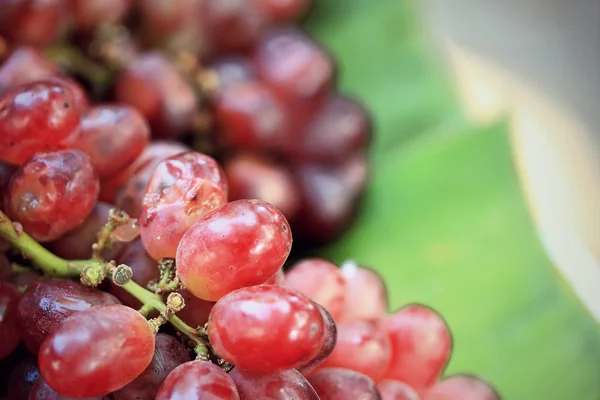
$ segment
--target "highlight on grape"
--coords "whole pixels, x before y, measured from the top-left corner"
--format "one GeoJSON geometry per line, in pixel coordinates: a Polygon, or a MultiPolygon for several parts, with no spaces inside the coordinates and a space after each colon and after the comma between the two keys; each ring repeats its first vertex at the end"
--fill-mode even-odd
{"type": "Polygon", "coordinates": [[[0,380],[0,399],[207,400],[500,400],[492,385],[470,374],[449,376],[444,372],[452,354],[452,332],[441,314],[422,304],[411,304],[389,311],[385,284],[374,271],[350,260],[340,265],[300,252],[333,240],[350,227],[367,180],[368,168],[366,154],[372,130],[366,108],[337,89],[335,64],[330,54],[296,25],[311,5],[309,0],[56,0],[49,2],[0,0],[0,369],[11,372],[0,380]]]}

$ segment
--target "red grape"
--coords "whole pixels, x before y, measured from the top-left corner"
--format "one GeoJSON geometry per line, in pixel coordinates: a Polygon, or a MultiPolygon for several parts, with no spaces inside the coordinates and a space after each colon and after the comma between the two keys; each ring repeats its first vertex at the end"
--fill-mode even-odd
{"type": "Polygon", "coordinates": [[[10,56],[0,67],[0,96],[7,90],[17,86],[58,75],[58,70],[57,66],[46,60],[38,50],[34,48],[26,46],[22,46],[15,49],[10,56]]]}
{"type": "Polygon", "coordinates": [[[210,65],[210,70],[216,74],[218,78],[218,90],[227,87],[228,85],[252,80],[255,76],[252,64],[244,57],[228,56],[226,57],[222,57],[218,59],[210,65]]]}
{"type": "Polygon", "coordinates": [[[283,271],[283,269],[279,269],[274,275],[265,282],[263,283],[266,285],[277,285],[282,286],[284,282],[285,278],[285,274],[283,271]]]}
{"type": "Polygon", "coordinates": [[[36,358],[31,356],[24,359],[10,374],[8,385],[8,395],[7,400],[28,400],[30,392],[33,386],[39,378],[39,372],[36,358]]]}
{"type": "Polygon", "coordinates": [[[327,359],[334,350],[337,342],[337,326],[331,314],[322,306],[313,302],[318,308],[322,316],[324,324],[324,339],[322,347],[315,357],[307,364],[300,369],[301,373],[306,376],[310,375],[313,371],[327,359]]]}
{"type": "Polygon", "coordinates": [[[16,287],[9,283],[4,282],[0,282],[0,359],[4,358],[13,351],[20,341],[20,338],[16,327],[17,313],[17,307],[20,297],[20,293],[16,287]]]}
{"type": "Polygon", "coordinates": [[[381,400],[381,396],[375,385],[374,381],[367,376],[355,371],[339,368],[325,368],[317,371],[309,377],[309,381],[316,391],[321,400],[381,400]]]}
{"type": "Polygon", "coordinates": [[[214,109],[216,121],[219,130],[218,134],[220,139],[229,146],[248,150],[277,149],[282,147],[285,141],[286,120],[282,106],[266,86],[256,81],[243,81],[245,82],[232,83],[222,88],[215,100],[214,109]]]}
{"type": "Polygon", "coordinates": [[[184,235],[177,250],[176,261],[178,275],[188,290],[197,297],[209,301],[215,301],[233,290],[247,286],[257,285],[265,282],[281,268],[291,249],[292,238],[290,228],[284,216],[270,205],[258,200],[240,200],[228,203],[207,215],[194,224],[184,235]]]}
{"type": "Polygon", "coordinates": [[[475,377],[464,375],[459,375],[447,378],[435,384],[429,389],[425,395],[424,400],[500,400],[498,393],[487,383],[475,377]]]}
{"type": "Polygon", "coordinates": [[[229,185],[230,200],[247,199],[260,199],[270,204],[283,213],[288,220],[294,217],[300,206],[299,195],[293,177],[285,167],[255,156],[239,155],[228,161],[225,165],[225,171],[229,185]]]}
{"type": "Polygon", "coordinates": [[[18,43],[29,44],[37,46],[45,46],[50,44],[57,40],[63,31],[68,21],[68,15],[67,0],[0,0],[0,10],[2,10],[2,14],[0,14],[0,32],[18,43]]]}
{"type": "Polygon", "coordinates": [[[150,129],[145,120],[135,108],[123,105],[97,105],[87,110],[81,119],[80,134],[72,147],[86,152],[90,157],[93,165],[100,178],[109,177],[122,170],[138,158],[144,149],[150,137],[150,129]]]}
{"type": "Polygon", "coordinates": [[[0,282],[8,282],[11,280],[12,276],[12,269],[11,264],[7,257],[2,253],[0,253],[0,282]]]}
{"type": "Polygon", "coordinates": [[[70,87],[55,80],[38,81],[17,87],[5,93],[0,99],[0,159],[13,164],[21,164],[38,151],[49,150],[65,147],[74,141],[78,133],[78,128],[82,110],[76,99],[76,94],[70,87]]]}
{"type": "Polygon", "coordinates": [[[381,278],[373,271],[360,266],[352,261],[347,261],[342,264],[340,270],[346,282],[346,299],[344,311],[340,320],[343,321],[350,321],[373,318],[379,318],[384,316],[387,312],[387,294],[385,286],[381,278]],[[355,296],[356,293],[360,293],[360,296],[355,296]]]}
{"type": "Polygon", "coordinates": [[[203,300],[196,297],[185,289],[178,292],[183,296],[185,303],[185,307],[176,315],[189,325],[195,328],[198,327],[203,327],[208,321],[210,313],[215,303],[203,300]]]}
{"type": "Polygon", "coordinates": [[[120,23],[126,16],[132,6],[133,0],[103,0],[99,1],[81,0],[69,0],[72,19],[77,28],[83,30],[92,30],[103,25],[114,25],[120,23]]]}
{"type": "Polygon", "coordinates": [[[275,372],[263,372],[247,371],[235,368],[230,374],[237,387],[240,396],[240,400],[289,400],[293,399],[304,400],[319,400],[317,394],[304,376],[296,370],[293,369],[275,372]]]}
{"type": "Polygon", "coordinates": [[[380,379],[389,366],[392,353],[390,338],[380,322],[376,320],[365,320],[341,323],[337,325],[337,343],[334,350],[329,356],[321,365],[322,367],[350,369],[364,374],[376,381],[380,379]]]}
{"type": "Polygon", "coordinates": [[[422,305],[413,304],[402,308],[385,320],[384,327],[390,336],[392,347],[392,358],[388,368],[384,375],[386,379],[399,380],[408,384],[418,391],[433,384],[443,371],[451,353],[452,339],[448,328],[443,318],[434,311],[422,305]]]}
{"type": "Polygon", "coordinates": [[[160,53],[147,53],[141,55],[125,68],[121,74],[116,84],[116,97],[118,101],[134,106],[149,121],[154,136],[169,137],[177,137],[192,126],[197,105],[197,101],[194,91],[178,72],[175,65],[160,53]]]}
{"type": "MultiPolygon", "coordinates": [[[[47,384],[43,379],[39,378],[35,382],[32,387],[29,395],[28,400],[76,400],[75,398],[62,395],[58,393],[47,384]]],[[[84,399],[79,400],[111,400],[114,398],[110,395],[103,396],[87,397],[84,399]]]]}
{"type": "Polygon", "coordinates": [[[301,16],[308,7],[310,0],[258,0],[261,7],[270,20],[280,22],[296,19],[301,16]]]}
{"type": "MultiPolygon", "coordinates": [[[[386,380],[377,383],[377,387],[381,395],[382,400],[419,400],[422,398],[410,386],[400,381],[386,380]]],[[[462,398],[459,400],[463,400],[462,398]]]]}
{"type": "Polygon", "coordinates": [[[13,176],[9,187],[8,212],[12,218],[22,224],[25,231],[38,241],[49,241],[57,239],[69,231],[79,226],[91,214],[99,192],[99,182],[89,158],[86,154],[78,150],[63,150],[55,152],[38,153],[21,166],[13,176]]]}
{"type": "Polygon", "coordinates": [[[138,0],[138,2],[144,24],[149,28],[148,31],[154,31],[163,35],[168,35],[178,30],[183,26],[187,25],[190,20],[195,20],[198,16],[200,10],[199,6],[202,0],[138,0]]]}
{"type": "Polygon", "coordinates": [[[255,371],[269,372],[301,367],[306,364],[318,354],[323,344],[325,334],[323,318],[317,306],[309,299],[300,293],[278,286],[263,285],[239,289],[223,297],[216,303],[211,312],[208,325],[208,335],[211,343],[216,352],[227,361],[239,368],[255,371]]]}
{"type": "Polygon", "coordinates": [[[119,389],[130,383],[146,369],[153,357],[155,341],[154,333],[150,325],[140,313],[128,307],[120,305],[109,305],[93,307],[79,312],[66,319],[61,326],[43,341],[39,354],[39,366],[42,377],[52,388],[63,395],[75,397],[90,397],[103,395],[119,389]]]}
{"type": "Polygon", "coordinates": [[[126,386],[112,394],[114,400],[154,400],[161,385],[170,372],[183,363],[191,361],[190,354],[184,345],[174,337],[163,333],[158,333],[155,339],[155,351],[151,362],[143,373],[133,381],[126,386]]]}
{"type": "Polygon", "coordinates": [[[45,78],[44,77],[44,81],[56,83],[56,84],[65,86],[71,90],[74,96],[75,102],[80,108],[83,112],[89,105],[89,101],[88,96],[85,90],[82,85],[70,77],[63,75],[57,75],[45,78]]]}
{"type": "Polygon", "coordinates": [[[178,400],[182,399],[189,400],[239,400],[240,398],[234,383],[230,376],[217,366],[209,362],[201,361],[192,361],[183,364],[174,369],[167,377],[160,388],[156,400],[178,400]]]}
{"type": "Polygon", "coordinates": [[[346,284],[343,277],[335,264],[323,259],[312,258],[303,260],[295,264],[287,273],[285,279],[285,286],[300,291],[313,300],[327,309],[331,314],[335,320],[338,320],[344,309],[346,293],[346,284]]]}
{"type": "Polygon", "coordinates": [[[119,304],[119,300],[110,294],[84,286],[79,283],[68,280],[54,279],[49,279],[33,283],[23,295],[18,305],[17,319],[19,331],[30,352],[36,354],[46,337],[58,329],[64,320],[76,313],[94,306],[119,304]]]}
{"type": "Polygon", "coordinates": [[[140,216],[140,235],[146,249],[151,256],[157,260],[161,258],[174,258],[181,238],[190,227],[204,216],[227,202],[227,183],[224,173],[218,164],[213,158],[197,152],[188,152],[171,157],[161,162],[156,168],[147,185],[140,216]]]}

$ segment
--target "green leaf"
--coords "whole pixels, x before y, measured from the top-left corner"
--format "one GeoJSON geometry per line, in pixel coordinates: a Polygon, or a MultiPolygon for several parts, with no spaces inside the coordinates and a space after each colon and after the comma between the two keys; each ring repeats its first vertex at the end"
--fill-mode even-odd
{"type": "Polygon", "coordinates": [[[373,112],[377,134],[372,153],[374,176],[359,217],[352,231],[322,253],[338,262],[350,257],[379,271],[389,286],[391,307],[396,308],[408,302],[421,302],[437,308],[448,320],[455,338],[454,354],[448,372],[473,372],[492,382],[507,400],[597,400],[600,396],[600,329],[573,293],[562,281],[543,250],[526,209],[514,167],[506,126],[500,124],[484,129],[471,127],[458,116],[458,108],[444,79],[428,56],[410,3],[394,0],[329,0],[320,2],[308,24],[308,29],[330,48],[342,67],[340,82],[343,91],[355,94],[366,102],[373,112]]]}

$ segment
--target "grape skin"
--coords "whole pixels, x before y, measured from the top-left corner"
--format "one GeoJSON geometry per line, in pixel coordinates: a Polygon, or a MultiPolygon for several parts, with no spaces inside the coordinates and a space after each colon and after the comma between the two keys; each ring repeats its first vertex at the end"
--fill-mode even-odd
{"type": "Polygon", "coordinates": [[[33,386],[39,378],[39,372],[37,364],[37,358],[30,356],[26,358],[11,372],[8,383],[8,395],[7,400],[28,400],[31,390],[33,386]]]}
{"type": "MultiPolygon", "coordinates": [[[[38,378],[32,387],[29,395],[28,400],[76,400],[75,398],[62,395],[58,393],[47,384],[42,378],[38,378]]],[[[105,396],[86,397],[85,399],[79,398],[81,400],[112,400],[113,398],[110,394],[105,396]]]]}
{"type": "Polygon", "coordinates": [[[340,271],[344,278],[346,283],[346,296],[345,307],[340,320],[343,321],[350,321],[375,318],[382,318],[386,315],[388,306],[387,294],[384,282],[378,274],[372,270],[359,266],[355,261],[346,261],[340,266],[340,271]],[[354,296],[353,293],[361,293],[361,296],[354,296]]]}
{"type": "Polygon", "coordinates": [[[309,377],[309,381],[316,391],[321,400],[381,400],[381,396],[375,385],[375,382],[367,376],[358,372],[346,369],[338,368],[325,368],[317,371],[309,377]]]}
{"type": "Polygon", "coordinates": [[[12,352],[20,342],[20,337],[16,328],[17,310],[17,306],[20,296],[18,289],[10,283],[0,282],[0,359],[2,359],[12,352]]]}
{"type": "Polygon", "coordinates": [[[122,305],[95,306],[79,312],[66,319],[61,326],[44,341],[39,352],[39,369],[44,380],[56,391],[66,396],[77,397],[87,397],[100,396],[119,389],[130,383],[145,370],[152,360],[155,344],[154,332],[144,317],[135,310],[122,305]]]}
{"type": "Polygon", "coordinates": [[[385,380],[377,383],[377,387],[380,393],[383,400],[421,400],[421,397],[408,385],[400,381],[385,380]]]}
{"type": "Polygon", "coordinates": [[[457,376],[448,377],[437,383],[426,392],[424,400],[500,400],[498,393],[487,383],[475,377],[466,375],[455,375],[457,376]]]}
{"type": "Polygon", "coordinates": [[[240,400],[289,400],[293,399],[304,400],[320,400],[315,391],[304,376],[296,370],[293,369],[276,372],[263,372],[247,371],[236,368],[229,373],[239,391],[240,400]]]}
{"type": "Polygon", "coordinates": [[[90,31],[102,25],[114,25],[120,23],[131,9],[133,4],[133,0],[104,0],[100,1],[78,0],[69,0],[71,19],[79,30],[90,31]]]}
{"type": "Polygon", "coordinates": [[[283,270],[284,269],[279,269],[275,275],[274,275],[265,282],[264,281],[264,285],[274,285],[283,286],[283,285],[285,278],[285,274],[283,270]]]}
{"type": "Polygon", "coordinates": [[[41,47],[49,45],[57,40],[68,22],[68,9],[67,0],[39,1],[41,0],[0,0],[0,10],[2,10],[2,14],[0,14],[0,33],[17,42],[23,44],[28,44],[41,47]]]}
{"type": "Polygon", "coordinates": [[[310,0],[289,0],[285,1],[277,0],[258,0],[259,4],[263,11],[271,21],[282,22],[298,19],[307,9],[311,2],[310,0]]]}
{"type": "Polygon", "coordinates": [[[281,268],[291,249],[292,238],[289,226],[284,216],[270,205],[258,200],[239,200],[228,203],[202,218],[187,231],[179,244],[176,257],[177,273],[188,291],[203,300],[215,301],[233,290],[248,286],[264,283],[281,268]]]}
{"type": "Polygon", "coordinates": [[[301,367],[300,371],[304,376],[308,376],[318,368],[331,354],[334,350],[337,342],[337,326],[331,314],[322,306],[314,302],[313,302],[319,310],[323,319],[324,325],[324,340],[320,350],[314,358],[307,364],[301,367]]]}
{"type": "Polygon", "coordinates": [[[267,372],[298,368],[304,366],[317,355],[323,346],[325,332],[323,318],[317,306],[309,299],[300,293],[279,286],[261,285],[239,289],[227,295],[217,302],[211,312],[208,324],[208,336],[214,349],[224,359],[239,368],[255,371],[267,372]]]}
{"type": "Polygon", "coordinates": [[[49,61],[45,59],[37,49],[27,46],[20,46],[13,51],[10,56],[0,67],[0,95],[2,95],[5,91],[16,87],[25,84],[51,77],[57,75],[59,72],[57,67],[49,61]]]}

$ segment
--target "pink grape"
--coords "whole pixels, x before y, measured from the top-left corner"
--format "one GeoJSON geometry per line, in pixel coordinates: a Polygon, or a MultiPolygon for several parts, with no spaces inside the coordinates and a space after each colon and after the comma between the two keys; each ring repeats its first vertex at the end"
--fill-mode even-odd
{"type": "Polygon", "coordinates": [[[237,387],[240,396],[240,400],[289,400],[293,399],[304,400],[319,400],[318,396],[312,387],[304,376],[296,370],[293,369],[275,372],[262,372],[248,371],[235,368],[230,374],[237,387]]]}
{"type": "Polygon", "coordinates": [[[464,375],[458,375],[446,378],[434,384],[425,394],[424,400],[500,400],[498,393],[487,383],[475,377],[464,375]]]}
{"type": "Polygon", "coordinates": [[[385,380],[377,383],[377,387],[381,395],[381,400],[421,400],[421,398],[413,388],[406,384],[400,381],[385,380]]]}
{"type": "Polygon", "coordinates": [[[381,318],[386,315],[388,306],[387,295],[385,285],[381,278],[373,271],[360,266],[355,261],[346,261],[340,266],[340,271],[346,282],[346,298],[344,310],[340,319],[342,321],[350,321],[375,318],[381,318]],[[361,293],[361,296],[354,296],[355,293],[361,293]]]}
{"type": "Polygon", "coordinates": [[[321,400],[381,400],[381,396],[372,379],[365,375],[351,370],[338,368],[325,368],[317,371],[309,377],[309,381],[316,391],[321,400]]]}
{"type": "Polygon", "coordinates": [[[57,66],[44,58],[40,51],[32,47],[26,46],[22,46],[16,48],[0,67],[0,96],[7,90],[14,88],[18,86],[54,76],[59,73],[57,66]]]}
{"type": "Polygon", "coordinates": [[[308,376],[328,358],[334,350],[337,342],[337,326],[331,314],[322,306],[313,301],[321,313],[324,324],[324,339],[321,348],[315,357],[307,364],[301,367],[300,371],[303,375],[308,376]]]}
{"type": "Polygon", "coordinates": [[[285,278],[285,274],[283,271],[283,269],[279,269],[275,275],[274,275],[265,282],[263,283],[266,285],[277,285],[282,286],[284,283],[285,278]]]}

